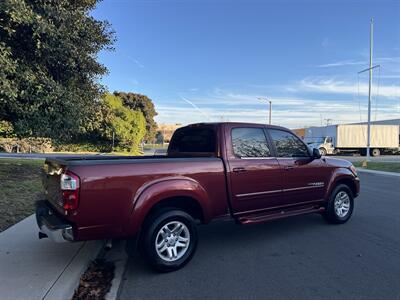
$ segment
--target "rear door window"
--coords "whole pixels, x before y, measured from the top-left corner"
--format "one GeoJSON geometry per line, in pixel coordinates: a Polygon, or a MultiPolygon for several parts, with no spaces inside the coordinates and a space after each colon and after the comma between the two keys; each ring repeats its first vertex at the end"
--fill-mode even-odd
{"type": "Polygon", "coordinates": [[[251,158],[270,157],[271,154],[263,128],[233,128],[232,131],[232,143],[234,155],[241,158],[251,158]]]}

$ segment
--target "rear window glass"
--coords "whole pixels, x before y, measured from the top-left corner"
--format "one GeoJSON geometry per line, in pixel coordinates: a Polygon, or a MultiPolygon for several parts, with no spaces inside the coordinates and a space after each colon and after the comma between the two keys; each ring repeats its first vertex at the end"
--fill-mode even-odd
{"type": "Polygon", "coordinates": [[[206,128],[190,128],[178,129],[173,136],[169,147],[168,153],[174,152],[199,153],[210,153],[214,154],[216,151],[215,130],[212,128],[206,128]]]}

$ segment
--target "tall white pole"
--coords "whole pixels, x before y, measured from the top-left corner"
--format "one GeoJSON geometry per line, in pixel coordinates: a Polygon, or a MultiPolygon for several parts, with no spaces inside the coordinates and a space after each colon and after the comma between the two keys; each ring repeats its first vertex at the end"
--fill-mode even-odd
{"type": "Polygon", "coordinates": [[[370,25],[370,51],[369,72],[369,79],[368,108],[368,115],[367,136],[367,151],[366,156],[367,154],[367,161],[370,161],[370,137],[371,139],[370,132],[371,111],[371,96],[372,76],[372,69],[373,49],[373,18],[371,18],[370,25]]]}
{"type": "Polygon", "coordinates": [[[272,102],[273,101],[269,100],[269,125],[273,124],[272,123],[272,102]]]}
{"type": "Polygon", "coordinates": [[[270,125],[271,125],[272,119],[272,101],[270,100],[267,99],[269,98],[261,97],[257,97],[257,99],[261,101],[265,100],[265,101],[269,102],[269,116],[268,120],[270,125]]]}

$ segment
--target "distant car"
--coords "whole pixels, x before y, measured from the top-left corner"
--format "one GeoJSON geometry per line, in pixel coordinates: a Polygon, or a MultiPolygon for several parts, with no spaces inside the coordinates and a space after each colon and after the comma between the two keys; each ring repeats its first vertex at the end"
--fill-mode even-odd
{"type": "Polygon", "coordinates": [[[352,215],[355,197],[359,194],[359,179],[353,165],[348,161],[322,157],[317,149],[311,150],[289,130],[282,127],[243,123],[207,123],[190,125],[176,130],[169,145],[167,156],[120,157],[48,158],[45,163],[44,185],[47,199],[38,202],[36,214],[41,237],[50,237],[57,241],[82,241],[86,240],[136,237],[139,250],[150,265],[160,271],[173,271],[185,265],[194,254],[198,239],[196,221],[205,224],[215,219],[230,217],[240,224],[252,224],[285,217],[310,213],[321,213],[330,223],[345,223],[352,215]]]}

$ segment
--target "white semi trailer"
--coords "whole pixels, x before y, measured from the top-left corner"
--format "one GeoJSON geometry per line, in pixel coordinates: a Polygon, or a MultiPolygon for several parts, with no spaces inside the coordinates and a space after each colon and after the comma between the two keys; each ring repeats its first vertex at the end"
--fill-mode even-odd
{"type": "MultiPolygon", "coordinates": [[[[360,153],[362,155],[366,155],[367,143],[367,125],[361,124],[350,125],[345,124],[343,125],[331,125],[320,127],[314,127],[306,128],[304,141],[312,148],[318,148],[322,155],[335,154],[346,152],[360,153]]],[[[371,125],[370,155],[377,156],[384,153],[400,153],[400,125],[371,125]]]]}

